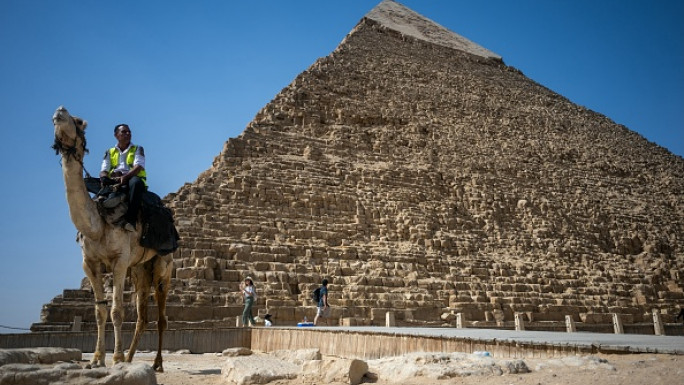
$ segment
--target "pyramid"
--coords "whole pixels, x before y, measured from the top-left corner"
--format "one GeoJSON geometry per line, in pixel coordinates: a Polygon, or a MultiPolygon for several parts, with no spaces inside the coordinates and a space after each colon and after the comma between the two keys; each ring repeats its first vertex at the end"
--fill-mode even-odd
{"type": "MultiPolygon", "coordinates": [[[[238,137],[229,139],[209,169],[165,199],[174,212],[182,246],[174,255],[175,271],[167,309],[172,328],[232,326],[243,307],[238,285],[247,275],[253,277],[259,294],[256,309],[272,314],[276,324],[293,324],[316,313],[310,295],[323,278],[328,278],[333,319],[355,324],[383,325],[387,311],[393,311],[398,323],[408,325],[436,325],[452,321],[454,312],[482,325],[511,321],[515,313],[524,313],[530,322],[561,322],[567,314],[578,322],[610,322],[610,313],[620,313],[626,323],[648,322],[654,308],[669,322],[676,307],[684,303],[684,160],[600,114],[579,106],[528,78],[497,55],[393,1],[385,0],[363,17],[331,54],[316,61],[263,107],[238,137]]],[[[68,290],[43,307],[42,320],[33,330],[56,329],[80,315],[87,324],[95,320],[86,283],[80,290],[68,290]]],[[[127,320],[134,320],[134,303],[129,304],[127,320]]]]}

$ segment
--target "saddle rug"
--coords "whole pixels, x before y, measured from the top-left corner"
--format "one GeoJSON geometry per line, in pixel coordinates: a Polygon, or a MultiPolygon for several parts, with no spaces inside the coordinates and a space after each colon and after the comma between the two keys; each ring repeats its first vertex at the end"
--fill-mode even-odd
{"type": "MultiPolygon", "coordinates": [[[[175,227],[172,211],[164,206],[162,199],[156,194],[150,191],[143,192],[140,214],[142,231],[139,241],[142,246],[156,250],[160,256],[174,252],[178,247],[179,235],[175,227]]],[[[128,208],[127,199],[119,199],[118,194],[125,194],[121,192],[116,192],[111,186],[107,186],[103,189],[98,178],[89,177],[84,179],[88,192],[95,194],[94,200],[98,202],[98,211],[108,223],[116,225],[120,224],[128,208]],[[103,200],[98,198],[103,195],[107,196],[114,194],[112,198],[103,200]],[[112,206],[111,201],[117,202],[112,206]]]]}

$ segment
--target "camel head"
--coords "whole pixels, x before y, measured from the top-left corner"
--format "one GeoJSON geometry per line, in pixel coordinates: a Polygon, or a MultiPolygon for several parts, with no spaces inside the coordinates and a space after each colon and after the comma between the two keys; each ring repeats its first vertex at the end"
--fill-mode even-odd
{"type": "Polygon", "coordinates": [[[82,162],[84,154],[88,152],[86,146],[85,131],[87,124],[86,120],[70,115],[66,108],[61,106],[56,109],[52,119],[54,127],[55,141],[52,147],[56,152],[66,158],[73,157],[82,162]]]}

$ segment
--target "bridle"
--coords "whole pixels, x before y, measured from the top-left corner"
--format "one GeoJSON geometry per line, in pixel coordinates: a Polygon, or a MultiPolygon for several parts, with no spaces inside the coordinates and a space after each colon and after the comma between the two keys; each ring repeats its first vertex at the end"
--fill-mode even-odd
{"type": "Polygon", "coordinates": [[[86,175],[90,179],[90,175],[85,168],[83,161],[84,155],[90,152],[86,147],[86,139],[84,130],[80,129],[72,117],[70,117],[75,128],[76,132],[76,137],[72,145],[65,145],[56,134],[52,147],[55,151],[56,155],[60,155],[68,161],[73,158],[75,160],[80,164],[86,175]],[[79,159],[78,152],[77,143],[79,138],[81,141],[81,149],[83,153],[79,159]]]}

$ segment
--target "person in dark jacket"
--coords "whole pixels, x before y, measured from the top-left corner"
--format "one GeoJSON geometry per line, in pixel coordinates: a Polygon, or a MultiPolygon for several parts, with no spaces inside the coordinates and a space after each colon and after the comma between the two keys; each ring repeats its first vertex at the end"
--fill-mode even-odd
{"type": "Polygon", "coordinates": [[[322,285],[320,289],[320,295],[317,309],[317,313],[314,319],[313,325],[317,325],[319,319],[326,319],[326,326],[328,323],[327,319],[330,315],[330,306],[328,302],[328,282],[327,278],[322,280],[322,285]]]}

